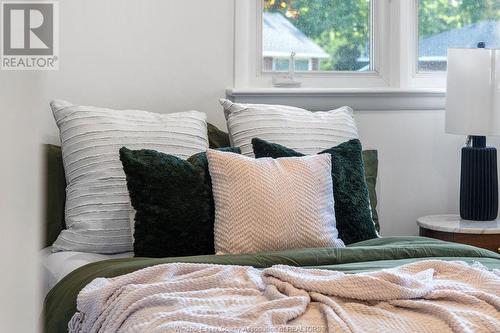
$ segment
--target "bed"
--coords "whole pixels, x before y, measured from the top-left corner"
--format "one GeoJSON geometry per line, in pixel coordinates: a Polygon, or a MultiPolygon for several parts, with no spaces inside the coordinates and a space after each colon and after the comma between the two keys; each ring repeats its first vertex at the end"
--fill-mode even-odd
{"type": "MultiPolygon", "coordinates": [[[[310,269],[317,268],[347,273],[371,272],[398,267],[402,265],[434,259],[446,261],[460,261],[470,264],[479,264],[489,269],[500,269],[500,255],[487,250],[465,245],[452,243],[421,237],[393,237],[377,238],[351,244],[344,248],[313,248],[240,255],[207,255],[184,257],[152,258],[133,257],[133,253],[123,253],[108,255],[69,251],[52,253],[50,246],[64,226],[64,206],[65,186],[60,147],[46,145],[47,163],[47,185],[46,248],[40,251],[42,269],[44,274],[43,287],[45,298],[43,307],[42,324],[45,332],[67,332],[72,317],[77,310],[77,297],[84,287],[97,278],[110,278],[120,276],[158,265],[173,263],[185,263],[250,266],[261,270],[276,265],[285,265],[310,269]]],[[[209,126],[210,142],[211,146],[228,146],[227,135],[209,126]]],[[[372,178],[367,181],[372,190],[370,196],[373,212],[376,213],[376,197],[375,193],[376,173],[376,154],[372,154],[371,164],[374,164],[372,178]]]]}
{"type": "Polygon", "coordinates": [[[193,263],[205,263],[229,265],[247,265],[259,268],[264,268],[279,264],[311,268],[319,268],[350,273],[366,272],[395,267],[408,263],[427,259],[458,260],[470,263],[478,262],[490,269],[500,269],[500,255],[487,250],[465,245],[452,243],[420,237],[386,237],[352,244],[345,248],[326,248],[293,250],[281,252],[273,252],[248,255],[224,255],[220,256],[212,255],[191,257],[154,259],[150,258],[118,258],[90,263],[73,271],[60,280],[51,290],[45,299],[43,319],[45,332],[66,332],[69,320],[76,311],[76,298],[81,289],[96,277],[113,277],[132,272],[143,268],[160,264],[180,262],[193,263]]]}

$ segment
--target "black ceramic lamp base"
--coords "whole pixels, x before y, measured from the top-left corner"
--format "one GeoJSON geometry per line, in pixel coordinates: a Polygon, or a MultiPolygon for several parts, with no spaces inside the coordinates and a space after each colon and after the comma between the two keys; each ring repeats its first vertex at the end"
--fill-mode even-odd
{"type": "Polygon", "coordinates": [[[497,163],[497,152],[495,148],[491,147],[486,147],[486,138],[481,136],[473,136],[473,146],[462,147],[461,168],[460,197],[460,215],[462,219],[480,221],[485,221],[496,220],[498,213],[498,186],[497,163]]]}

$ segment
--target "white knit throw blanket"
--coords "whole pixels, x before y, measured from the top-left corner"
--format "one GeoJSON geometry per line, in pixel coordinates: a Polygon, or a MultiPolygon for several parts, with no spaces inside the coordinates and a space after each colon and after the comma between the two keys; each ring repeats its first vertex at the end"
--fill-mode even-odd
{"type": "Polygon", "coordinates": [[[306,269],[281,265],[262,270],[251,267],[179,263],[159,265],[114,278],[96,278],[80,292],[77,302],[78,311],[69,324],[69,332],[364,332],[500,332],[500,274],[499,270],[489,271],[478,264],[470,266],[463,262],[451,262],[428,260],[370,273],[348,274],[328,270],[306,269]]]}

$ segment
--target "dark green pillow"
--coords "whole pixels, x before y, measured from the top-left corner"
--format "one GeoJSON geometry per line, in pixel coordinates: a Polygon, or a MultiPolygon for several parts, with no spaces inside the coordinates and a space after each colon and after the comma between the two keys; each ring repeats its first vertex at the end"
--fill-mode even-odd
{"type": "MultiPolygon", "coordinates": [[[[130,150],[124,147],[120,151],[120,156],[127,179],[127,183],[132,205],[136,211],[135,219],[134,246],[135,256],[148,257],[163,257],[214,254],[214,206],[206,153],[201,153],[191,156],[187,161],[179,158],[152,150],[130,150]]],[[[239,153],[239,148],[227,148],[221,150],[239,153]]]]}
{"type": "Polygon", "coordinates": [[[207,123],[207,131],[209,142],[209,147],[213,149],[219,148],[230,147],[230,142],[228,133],[225,132],[219,129],[215,126],[209,123],[207,123]]]}
{"type": "Polygon", "coordinates": [[[376,208],[377,204],[376,185],[378,173],[378,154],[377,150],[363,150],[363,158],[365,174],[365,178],[368,188],[371,209],[372,215],[372,219],[375,225],[377,232],[380,232],[380,227],[378,215],[376,208]]]}
{"type": "MultiPolygon", "coordinates": [[[[359,140],[354,139],[318,153],[330,153],[332,157],[332,170],[333,188],[335,204],[336,225],[339,232],[339,237],[347,244],[353,243],[378,237],[371,215],[368,190],[367,184],[365,178],[362,154],[362,148],[359,140]]],[[[300,156],[304,155],[291,149],[256,138],[252,140],[254,153],[257,158],[266,157],[278,158],[283,157],[300,156]]]]}
{"type": "Polygon", "coordinates": [[[45,198],[45,209],[44,213],[45,217],[45,233],[43,243],[46,246],[51,246],[58,236],[61,230],[65,228],[64,214],[66,193],[65,192],[66,187],[65,176],[62,159],[61,147],[53,145],[43,145],[45,161],[45,176],[44,180],[45,198]]]}

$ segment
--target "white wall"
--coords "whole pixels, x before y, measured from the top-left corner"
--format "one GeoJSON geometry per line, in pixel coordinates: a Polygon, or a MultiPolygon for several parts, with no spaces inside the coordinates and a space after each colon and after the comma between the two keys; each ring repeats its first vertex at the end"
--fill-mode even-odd
{"type": "Polygon", "coordinates": [[[57,132],[48,105],[50,100],[56,98],[69,100],[77,104],[97,105],[118,108],[136,108],[159,112],[173,112],[195,109],[209,113],[211,121],[219,125],[223,124],[223,115],[219,108],[218,99],[223,96],[225,88],[231,86],[233,81],[233,0],[208,1],[204,0],[188,1],[160,0],[137,1],[129,0],[74,0],[60,2],[60,71],[43,73],[44,102],[39,108],[46,116],[42,126],[43,140],[50,142],[57,142],[57,132]]]}
{"type": "Polygon", "coordinates": [[[39,315],[38,275],[37,252],[39,248],[40,228],[40,190],[39,179],[40,167],[39,140],[36,126],[42,118],[37,109],[41,102],[38,94],[40,86],[39,75],[33,72],[0,72],[0,140],[2,144],[0,162],[0,250],[2,256],[2,267],[0,275],[0,332],[31,332],[35,331],[39,315]]]}
{"type": "MultiPolygon", "coordinates": [[[[120,0],[74,0],[60,2],[60,71],[43,73],[40,112],[44,115],[40,124],[43,142],[57,142],[57,132],[48,105],[51,98],[62,98],[81,104],[89,104],[119,108],[137,108],[160,112],[171,112],[194,109],[206,112],[210,121],[224,128],[223,116],[217,101],[233,83],[233,0],[208,1],[204,0],[191,1],[155,0],[144,1],[120,0]]],[[[379,149],[379,180],[378,184],[379,206],[383,235],[418,234],[415,219],[424,214],[457,212],[460,156],[460,149],[464,141],[463,137],[444,134],[444,111],[363,111],[356,114],[364,147],[379,149]]]]}
{"type": "MultiPolygon", "coordinates": [[[[382,235],[404,235],[419,234],[415,221],[420,216],[435,214],[457,214],[459,210],[459,186],[461,149],[465,142],[465,136],[445,134],[444,130],[445,112],[441,110],[431,111],[404,111],[363,111],[355,114],[364,148],[377,148],[379,155],[379,175],[377,188],[382,235]]],[[[499,138],[488,138],[488,144],[497,147],[500,143],[499,138]]]]}
{"type": "Polygon", "coordinates": [[[382,235],[415,235],[419,233],[416,224],[416,218],[423,215],[447,213],[457,213],[459,204],[460,150],[466,140],[463,136],[444,134],[444,111],[365,111],[356,113],[356,118],[364,148],[378,148],[379,160],[379,175],[377,189],[379,204],[379,211],[382,235]]]}

